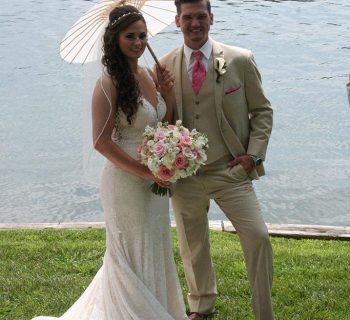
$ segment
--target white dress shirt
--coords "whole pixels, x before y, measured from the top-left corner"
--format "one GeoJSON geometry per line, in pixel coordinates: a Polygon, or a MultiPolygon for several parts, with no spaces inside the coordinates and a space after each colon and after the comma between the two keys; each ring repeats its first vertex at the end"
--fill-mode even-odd
{"type": "Polygon", "coordinates": [[[210,37],[207,42],[198,50],[194,50],[190,48],[185,44],[184,45],[184,52],[185,60],[190,81],[192,81],[192,69],[195,62],[195,60],[192,54],[192,52],[197,51],[201,51],[203,55],[202,56],[202,62],[204,65],[207,72],[208,68],[210,59],[212,53],[213,45],[213,41],[210,37]]]}

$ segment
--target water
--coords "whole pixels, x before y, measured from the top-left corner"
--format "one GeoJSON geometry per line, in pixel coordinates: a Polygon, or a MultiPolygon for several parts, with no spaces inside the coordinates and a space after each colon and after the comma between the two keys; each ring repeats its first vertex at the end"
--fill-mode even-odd
{"type": "MultiPolygon", "coordinates": [[[[267,175],[255,183],[266,221],[274,223],[299,223],[350,226],[350,113],[345,90],[346,79],[350,70],[350,5],[347,0],[303,1],[213,1],[214,23],[211,34],[215,40],[252,49],[262,74],[264,87],[275,109],[273,132],[267,155],[266,168],[267,175]]],[[[58,54],[59,42],[72,24],[97,1],[71,0],[34,1],[27,0],[16,6],[9,1],[2,3],[0,18],[0,177],[0,222],[102,221],[103,218],[96,189],[85,184],[82,178],[82,146],[81,121],[83,110],[83,68],[79,65],[70,65],[62,61],[58,54]]],[[[150,41],[159,57],[182,42],[181,33],[172,25],[150,41]]],[[[213,203],[210,212],[210,219],[226,219],[213,203]]],[[[147,56],[144,63],[152,65],[151,59],[147,56]]]]}

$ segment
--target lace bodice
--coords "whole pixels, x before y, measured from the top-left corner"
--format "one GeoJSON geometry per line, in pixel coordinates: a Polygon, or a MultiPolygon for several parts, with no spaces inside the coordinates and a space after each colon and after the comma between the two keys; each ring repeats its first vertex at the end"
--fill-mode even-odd
{"type": "Polygon", "coordinates": [[[166,113],[166,106],[165,102],[159,92],[158,95],[158,103],[156,109],[149,101],[142,97],[142,102],[139,106],[137,111],[132,121],[131,126],[128,122],[125,114],[119,109],[117,116],[116,122],[116,126],[113,131],[112,136],[112,140],[120,147],[131,156],[135,159],[139,159],[136,150],[141,143],[143,139],[142,135],[147,125],[154,126],[163,119],[166,113]]]}

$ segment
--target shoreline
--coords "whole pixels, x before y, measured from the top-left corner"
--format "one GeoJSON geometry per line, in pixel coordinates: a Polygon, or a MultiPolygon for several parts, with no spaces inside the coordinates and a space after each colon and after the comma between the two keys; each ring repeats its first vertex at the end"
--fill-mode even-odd
{"type": "MultiPolygon", "coordinates": [[[[266,223],[268,230],[270,236],[299,239],[312,239],[335,240],[350,241],[350,226],[332,226],[314,225],[292,224],[280,224],[266,223]]],[[[37,230],[60,229],[101,229],[105,228],[105,222],[64,222],[62,223],[0,223],[0,230],[16,230],[20,229],[37,230]]],[[[209,228],[212,230],[233,233],[237,232],[229,221],[217,220],[209,220],[209,228]]],[[[170,226],[175,227],[176,225],[174,221],[172,221],[170,226]]]]}

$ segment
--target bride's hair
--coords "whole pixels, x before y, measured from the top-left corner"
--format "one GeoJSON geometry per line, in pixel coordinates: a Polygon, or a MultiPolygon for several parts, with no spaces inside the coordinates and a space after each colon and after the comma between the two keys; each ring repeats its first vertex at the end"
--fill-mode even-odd
{"type": "Polygon", "coordinates": [[[103,49],[102,64],[106,67],[109,74],[112,78],[118,92],[117,103],[117,113],[119,108],[124,112],[127,117],[129,124],[131,124],[132,119],[138,108],[138,106],[141,101],[141,97],[139,86],[133,74],[126,58],[119,48],[119,40],[120,32],[126,29],[131,24],[137,21],[141,20],[146,24],[145,20],[139,10],[132,6],[128,5],[123,5],[112,10],[109,16],[109,23],[106,28],[103,40],[103,49]]]}

